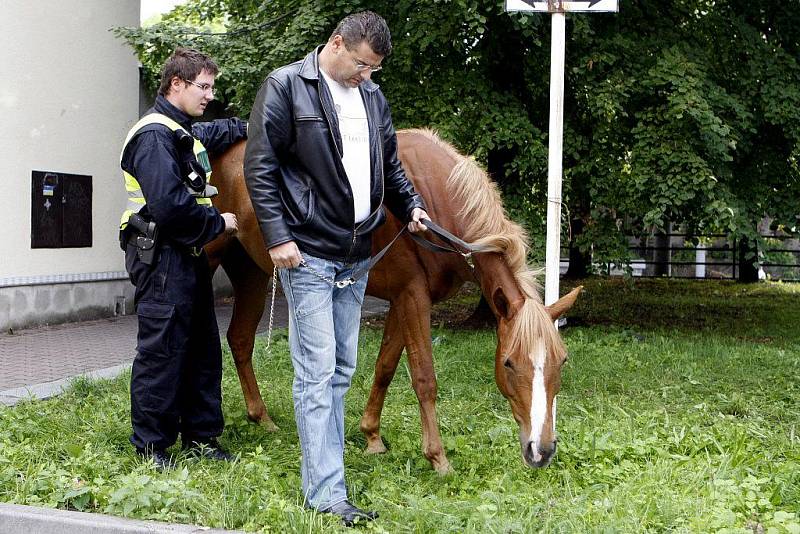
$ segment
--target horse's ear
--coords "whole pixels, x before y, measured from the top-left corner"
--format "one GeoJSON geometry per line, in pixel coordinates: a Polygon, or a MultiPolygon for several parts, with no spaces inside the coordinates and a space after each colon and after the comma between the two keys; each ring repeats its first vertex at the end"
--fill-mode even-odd
{"type": "Polygon", "coordinates": [[[584,286],[578,286],[570,292],[551,305],[545,307],[552,320],[555,321],[570,309],[574,304],[578,296],[582,290],[584,286]]]}
{"type": "Polygon", "coordinates": [[[508,320],[512,318],[517,312],[525,300],[523,299],[517,302],[510,301],[502,288],[498,286],[493,293],[492,297],[492,301],[495,311],[499,317],[508,320]]]}

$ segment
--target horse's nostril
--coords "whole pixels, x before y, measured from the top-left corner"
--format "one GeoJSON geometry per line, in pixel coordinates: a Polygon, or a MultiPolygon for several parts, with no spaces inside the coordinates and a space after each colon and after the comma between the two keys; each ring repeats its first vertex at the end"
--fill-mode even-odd
{"type": "Polygon", "coordinates": [[[527,462],[528,463],[533,466],[539,466],[547,459],[541,453],[540,448],[537,447],[534,442],[528,442],[527,446],[526,446],[524,455],[527,462]]]}
{"type": "Polygon", "coordinates": [[[539,445],[538,446],[532,441],[527,443],[524,450],[524,456],[526,463],[533,467],[542,467],[548,464],[556,450],[556,444],[555,442],[539,445]]]}
{"type": "Polygon", "coordinates": [[[549,459],[554,453],[556,449],[556,441],[548,444],[541,445],[537,448],[539,453],[545,461],[549,459]]]}

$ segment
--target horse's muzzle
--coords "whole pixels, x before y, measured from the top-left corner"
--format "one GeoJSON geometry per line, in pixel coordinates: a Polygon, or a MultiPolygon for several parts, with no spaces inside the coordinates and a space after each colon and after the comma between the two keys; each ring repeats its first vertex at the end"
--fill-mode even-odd
{"type": "Polygon", "coordinates": [[[546,467],[552,459],[557,447],[557,443],[555,440],[547,444],[540,444],[537,446],[533,441],[529,441],[523,450],[523,456],[525,461],[530,467],[537,468],[546,467]]]}

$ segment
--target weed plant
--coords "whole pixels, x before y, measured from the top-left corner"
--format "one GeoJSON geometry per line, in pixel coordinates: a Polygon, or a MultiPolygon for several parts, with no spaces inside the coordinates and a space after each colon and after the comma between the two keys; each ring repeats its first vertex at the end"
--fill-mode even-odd
{"type": "MultiPolygon", "coordinates": [[[[445,449],[456,472],[441,478],[421,455],[418,406],[405,359],[401,361],[384,410],[382,427],[388,454],[367,456],[358,423],[368,395],[381,336],[381,329],[366,324],[362,331],[359,366],[347,399],[345,460],[349,493],[357,504],[380,511],[381,518],[364,529],[379,532],[799,532],[800,474],[800,329],[797,324],[798,286],[774,284],[745,287],[732,284],[649,281],[626,281],[592,280],[563,333],[570,352],[558,405],[559,450],[550,467],[534,471],[522,464],[517,437],[517,426],[493,379],[494,331],[435,327],[433,337],[439,389],[438,414],[445,449]]],[[[129,442],[129,373],[113,380],[76,380],[64,395],[47,401],[26,401],[12,408],[0,408],[0,501],[262,532],[331,532],[341,528],[332,518],[303,509],[300,491],[299,452],[291,401],[292,373],[285,330],[276,332],[271,353],[265,352],[266,339],[258,338],[254,358],[262,392],[279,430],[272,433],[247,421],[231,354],[226,353],[223,389],[227,429],[220,441],[240,459],[231,464],[187,458],[174,448],[179,468],[162,474],[136,456],[129,442]]],[[[477,301],[474,292],[457,300],[468,310],[477,301]]]]}

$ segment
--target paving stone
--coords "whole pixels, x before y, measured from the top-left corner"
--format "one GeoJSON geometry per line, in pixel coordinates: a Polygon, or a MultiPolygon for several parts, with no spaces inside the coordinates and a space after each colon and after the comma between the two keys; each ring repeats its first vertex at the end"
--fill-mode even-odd
{"type": "MultiPolygon", "coordinates": [[[[23,330],[11,334],[0,334],[0,397],[6,397],[8,391],[54,382],[95,371],[131,363],[135,355],[137,320],[135,315],[23,330]]],[[[363,312],[364,317],[385,312],[388,308],[388,302],[368,296],[364,301],[363,312]]],[[[276,297],[274,327],[285,327],[288,323],[286,301],[279,293],[276,297]]],[[[223,338],[231,319],[232,308],[230,304],[217,305],[216,311],[219,328],[223,338]]],[[[268,329],[268,308],[258,327],[257,333],[265,333],[268,329]]]]}

